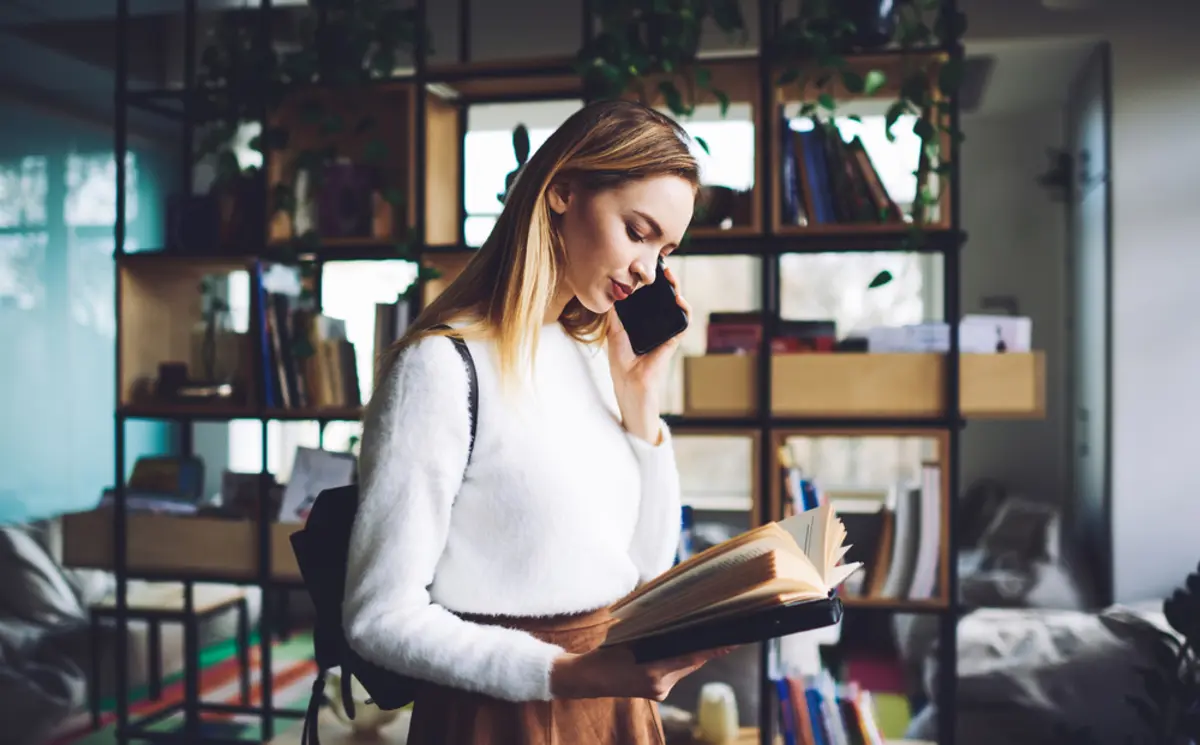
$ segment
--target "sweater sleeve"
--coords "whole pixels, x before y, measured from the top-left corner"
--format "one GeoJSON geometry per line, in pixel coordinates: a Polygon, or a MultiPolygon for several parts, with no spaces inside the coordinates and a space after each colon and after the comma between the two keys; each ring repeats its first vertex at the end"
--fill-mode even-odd
{"type": "Polygon", "coordinates": [[[350,647],[365,659],[397,673],[451,687],[513,701],[550,699],[550,669],[563,648],[541,641],[526,632],[469,622],[432,602],[429,590],[449,532],[452,503],[462,483],[469,445],[468,377],[462,360],[449,339],[429,337],[407,349],[380,386],[365,414],[359,468],[360,502],[352,532],[342,619],[350,647]]]}
{"type": "Polygon", "coordinates": [[[669,569],[672,565],[677,551],[681,528],[681,489],[671,433],[665,422],[660,422],[662,440],[656,445],[632,435],[628,435],[639,464],[641,477],[641,494],[638,520],[630,550],[630,554],[642,580],[646,581],[669,569]]]}

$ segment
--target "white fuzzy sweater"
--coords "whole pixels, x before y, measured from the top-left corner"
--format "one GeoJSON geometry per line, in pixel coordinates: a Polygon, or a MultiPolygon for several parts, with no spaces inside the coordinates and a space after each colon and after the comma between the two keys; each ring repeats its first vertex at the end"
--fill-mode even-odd
{"type": "Polygon", "coordinates": [[[680,529],[680,488],[670,435],[664,423],[662,442],[656,446],[627,433],[620,421],[605,349],[576,343],[557,323],[542,328],[532,383],[519,394],[501,394],[489,343],[469,341],[479,380],[478,432],[468,469],[468,377],[461,358],[448,338],[427,338],[405,352],[381,387],[365,417],[360,464],[360,505],[352,537],[343,620],[349,644],[366,659],[406,675],[509,700],[547,700],[552,662],[563,650],[522,631],[464,621],[456,613],[516,616],[542,616],[590,611],[606,606],[672,565],[680,529]]]}

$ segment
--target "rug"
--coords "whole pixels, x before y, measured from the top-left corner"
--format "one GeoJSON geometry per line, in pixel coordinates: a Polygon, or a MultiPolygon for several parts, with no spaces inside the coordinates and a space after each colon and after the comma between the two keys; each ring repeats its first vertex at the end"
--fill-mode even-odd
{"type": "MultiPolygon", "coordinates": [[[[312,639],[307,633],[297,633],[285,641],[277,641],[272,645],[273,701],[274,709],[304,709],[308,703],[317,669],[312,659],[312,639]]],[[[207,648],[201,655],[200,691],[202,700],[209,703],[240,704],[239,670],[234,645],[232,641],[207,648]]],[[[102,702],[101,728],[93,731],[86,711],[82,716],[80,726],[50,741],[47,745],[115,745],[115,699],[102,702]]],[[[262,741],[259,717],[205,712],[202,734],[256,741],[262,741]]],[[[182,702],[184,685],[181,673],[165,678],[159,700],[150,700],[146,690],[134,690],[130,698],[130,718],[134,719],[158,712],[182,702]]],[[[261,649],[256,640],[251,649],[251,705],[260,705],[262,692],[260,671],[261,649]]],[[[181,712],[152,727],[156,731],[181,731],[184,726],[181,712]]],[[[276,734],[299,723],[300,719],[275,717],[276,734]]]]}

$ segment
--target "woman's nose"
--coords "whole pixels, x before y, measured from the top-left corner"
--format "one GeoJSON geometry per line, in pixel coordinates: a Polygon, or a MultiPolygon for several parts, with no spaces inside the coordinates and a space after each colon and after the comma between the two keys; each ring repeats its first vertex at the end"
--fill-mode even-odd
{"type": "Polygon", "coordinates": [[[639,260],[634,262],[631,268],[632,273],[638,278],[640,285],[644,286],[651,284],[655,281],[655,273],[653,269],[647,271],[644,263],[639,260]]]}

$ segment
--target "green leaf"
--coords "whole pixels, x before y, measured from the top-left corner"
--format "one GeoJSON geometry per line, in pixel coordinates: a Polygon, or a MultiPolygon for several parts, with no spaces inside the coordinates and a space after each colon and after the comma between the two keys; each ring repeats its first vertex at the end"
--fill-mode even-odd
{"type": "Polygon", "coordinates": [[[402,191],[395,187],[388,187],[383,193],[383,197],[386,202],[394,207],[400,207],[404,202],[404,195],[402,191]]]}
{"type": "Polygon", "coordinates": [[[717,90],[719,91],[713,91],[714,96],[718,99],[720,111],[720,115],[724,118],[727,114],[730,106],[730,99],[727,93],[717,90]]]}
{"type": "Polygon", "coordinates": [[[785,70],[777,79],[777,85],[784,86],[790,84],[798,80],[800,75],[798,70],[793,68],[785,70]]]}
{"type": "Polygon", "coordinates": [[[964,78],[965,68],[960,60],[954,59],[942,66],[938,73],[938,87],[943,93],[952,94],[958,90],[961,85],[964,78]]]}
{"type": "Polygon", "coordinates": [[[696,136],[693,138],[705,153],[711,155],[711,151],[709,146],[707,142],[704,138],[699,136],[696,136]]]}
{"type": "Polygon", "coordinates": [[[842,81],[844,86],[849,93],[856,94],[860,94],[864,92],[865,88],[865,80],[863,76],[855,71],[851,70],[844,70],[842,73],[842,81]]]}
{"type": "Polygon", "coordinates": [[[889,141],[895,141],[895,136],[892,130],[900,117],[907,113],[908,106],[906,101],[900,100],[892,103],[888,108],[885,114],[885,129],[886,135],[889,141]]]}
{"type": "Polygon", "coordinates": [[[684,103],[682,95],[677,86],[671,81],[661,81],[657,87],[663,96],[666,104],[673,114],[677,116],[682,116],[686,114],[687,110],[684,103]]]}
{"type": "Polygon", "coordinates": [[[869,96],[875,95],[887,82],[886,74],[879,70],[870,70],[865,77],[863,92],[869,96]]]}
{"type": "Polygon", "coordinates": [[[928,142],[936,139],[937,133],[933,125],[926,118],[919,118],[915,120],[912,130],[923,142],[928,142]]]}
{"type": "Polygon", "coordinates": [[[380,138],[374,138],[364,147],[363,159],[366,163],[375,164],[379,164],[387,157],[388,149],[385,141],[380,138]]]}
{"type": "Polygon", "coordinates": [[[873,289],[890,283],[894,277],[888,270],[882,270],[872,279],[868,286],[868,289],[873,289]]]}
{"type": "Polygon", "coordinates": [[[702,89],[709,89],[711,86],[711,71],[706,68],[699,68],[695,70],[695,82],[698,87],[702,89]]]}
{"type": "Polygon", "coordinates": [[[833,96],[828,93],[823,93],[818,96],[818,104],[823,108],[829,111],[834,111],[836,108],[836,102],[833,96]]]}

